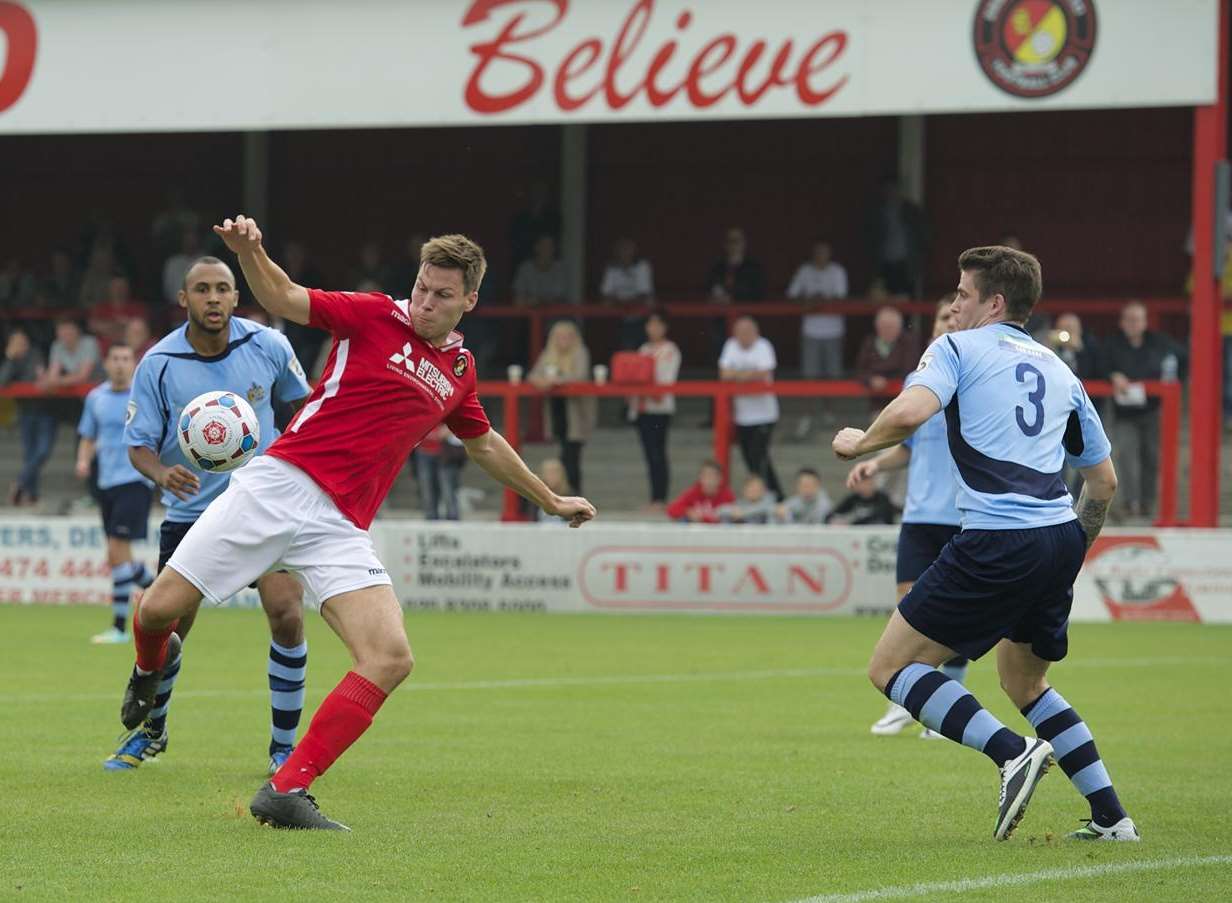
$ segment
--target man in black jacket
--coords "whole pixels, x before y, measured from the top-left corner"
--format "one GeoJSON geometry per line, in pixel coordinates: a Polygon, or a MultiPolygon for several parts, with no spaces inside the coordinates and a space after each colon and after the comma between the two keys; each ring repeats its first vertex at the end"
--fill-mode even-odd
{"type": "Polygon", "coordinates": [[[1116,415],[1111,434],[1120,486],[1118,493],[1126,512],[1135,517],[1151,515],[1155,502],[1158,472],[1159,428],[1159,398],[1147,396],[1141,384],[1145,381],[1177,379],[1180,368],[1182,351],[1169,337],[1147,330],[1147,310],[1140,302],[1130,302],[1122,311],[1119,331],[1104,342],[1102,371],[1114,386],[1113,407],[1116,415]]]}

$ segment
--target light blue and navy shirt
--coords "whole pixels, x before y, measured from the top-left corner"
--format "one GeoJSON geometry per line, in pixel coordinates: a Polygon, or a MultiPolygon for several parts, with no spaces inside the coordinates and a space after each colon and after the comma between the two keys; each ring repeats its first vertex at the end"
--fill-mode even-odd
{"type": "Polygon", "coordinates": [[[98,488],[104,490],[126,484],[139,482],[150,488],[153,484],[139,473],[130,462],[125,435],[126,412],[130,398],[130,389],[116,390],[107,382],[95,387],[86,396],[78,426],[78,435],[94,442],[98,464],[98,488]]]}
{"type": "MultiPolygon", "coordinates": [[[[197,354],[186,337],[187,323],[165,337],[147,352],[136,370],[124,440],[127,446],[154,448],[164,466],[182,465],[197,470],[181,453],[175,429],[183,407],[203,392],[228,390],[248,399],[259,420],[259,454],[277,438],[272,402],[289,403],[306,397],[310,392],[306,377],[284,334],[246,319],[234,317],[230,321],[229,343],[223,352],[213,357],[197,354]]],[[[184,523],[196,521],[208,504],[226,488],[229,474],[198,472],[200,491],[183,502],[167,491],[162,494],[169,521],[184,523]]]]}
{"type": "Polygon", "coordinates": [[[948,444],[945,413],[939,412],[919,427],[915,434],[902,443],[910,450],[906,493],[902,522],[908,523],[958,526],[962,520],[957,505],[957,487],[953,471],[953,463],[948,444]]]}
{"type": "Polygon", "coordinates": [[[958,502],[964,529],[1021,529],[1055,525],[1073,520],[1072,498],[1061,475],[1066,460],[1076,468],[1092,467],[1109,457],[1110,445],[1097,413],[1078,378],[1054,352],[1034,341],[1021,327],[1005,322],[948,334],[935,340],[922,357],[919,368],[906,380],[906,386],[925,386],[937,396],[945,413],[948,441],[958,484],[958,502]]]}

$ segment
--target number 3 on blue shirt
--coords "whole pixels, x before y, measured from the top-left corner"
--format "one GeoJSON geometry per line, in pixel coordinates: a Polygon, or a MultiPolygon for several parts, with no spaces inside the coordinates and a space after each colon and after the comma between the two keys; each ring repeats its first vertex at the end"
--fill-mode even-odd
{"type": "Polygon", "coordinates": [[[1033,404],[1035,411],[1034,423],[1028,424],[1024,416],[1024,409],[1017,405],[1015,409],[1017,425],[1025,435],[1033,437],[1041,432],[1044,421],[1044,410],[1042,402],[1045,395],[1046,387],[1043,375],[1038,369],[1028,363],[1018,363],[1015,372],[1016,380],[1020,383],[1024,383],[1027,373],[1034,374],[1036,388],[1028,394],[1027,400],[1033,404]]]}

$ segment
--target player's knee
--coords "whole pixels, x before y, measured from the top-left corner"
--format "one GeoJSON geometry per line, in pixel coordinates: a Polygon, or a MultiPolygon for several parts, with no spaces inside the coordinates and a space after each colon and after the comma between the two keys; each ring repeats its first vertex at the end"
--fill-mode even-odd
{"type": "Polygon", "coordinates": [[[885,689],[896,670],[874,656],[870,661],[868,666],[867,675],[871,683],[879,692],[884,693],[885,689]]]}
{"type": "Polygon", "coordinates": [[[359,663],[364,671],[375,675],[374,682],[389,693],[409,676],[415,664],[409,646],[392,646],[372,651],[360,659],[359,663]]]}
{"type": "Polygon", "coordinates": [[[1043,679],[1032,676],[1014,675],[1000,675],[1000,685],[1007,696],[1018,708],[1022,708],[1041,695],[1047,688],[1047,684],[1043,679]]]}
{"type": "Polygon", "coordinates": [[[266,612],[272,638],[280,645],[287,647],[299,645],[303,640],[303,618],[302,607],[297,600],[290,600],[285,604],[271,606],[266,612]]]}

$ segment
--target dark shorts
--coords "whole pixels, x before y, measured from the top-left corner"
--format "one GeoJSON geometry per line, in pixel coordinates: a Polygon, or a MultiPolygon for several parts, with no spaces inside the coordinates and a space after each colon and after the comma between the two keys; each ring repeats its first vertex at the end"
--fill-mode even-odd
{"type": "Polygon", "coordinates": [[[139,481],[98,490],[96,497],[100,507],[105,536],[126,540],[141,540],[147,537],[149,512],[152,500],[152,490],[139,481]]]}
{"type": "Polygon", "coordinates": [[[1067,630],[1075,579],[1085,556],[1086,536],[1076,520],[1061,525],[1023,530],[965,530],[952,540],[899,604],[898,610],[910,625],[931,639],[971,659],[978,659],[1004,638],[1020,643],[1030,643],[1035,654],[1048,661],[1060,661],[1067,653],[1067,630]]]}
{"type": "Polygon", "coordinates": [[[909,523],[902,523],[898,537],[896,563],[896,583],[915,582],[938,557],[946,544],[962,530],[956,525],[909,523]]]}
{"type": "MultiPolygon", "coordinates": [[[[162,571],[178,546],[195,522],[174,522],[165,519],[160,526],[159,537],[159,546],[158,572],[162,571]]],[[[253,589],[257,588],[257,581],[253,581],[248,587],[253,589]]],[[[286,573],[281,569],[278,573],[286,573]]]]}

